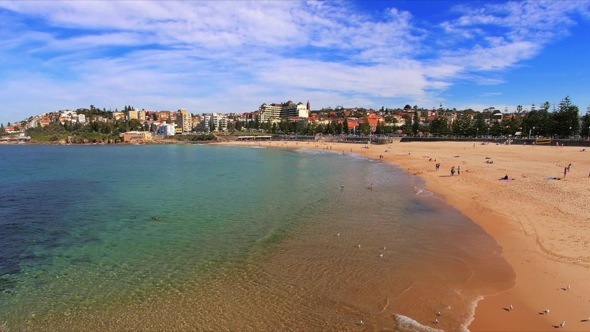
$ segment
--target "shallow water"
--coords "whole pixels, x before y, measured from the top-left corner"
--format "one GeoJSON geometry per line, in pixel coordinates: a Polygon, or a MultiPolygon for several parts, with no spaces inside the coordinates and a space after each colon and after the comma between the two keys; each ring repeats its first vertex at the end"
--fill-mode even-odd
{"type": "Polygon", "coordinates": [[[428,326],[449,330],[461,329],[471,320],[475,303],[483,294],[492,294],[512,286],[514,273],[501,256],[501,248],[481,228],[424,189],[422,181],[389,165],[352,155],[324,152],[183,145],[175,146],[0,146],[0,203],[0,318],[9,328],[39,330],[94,330],[100,328],[115,330],[275,330],[279,329],[322,330],[407,329],[424,329],[428,326]],[[439,325],[434,323],[436,310],[442,312],[439,325]]]}

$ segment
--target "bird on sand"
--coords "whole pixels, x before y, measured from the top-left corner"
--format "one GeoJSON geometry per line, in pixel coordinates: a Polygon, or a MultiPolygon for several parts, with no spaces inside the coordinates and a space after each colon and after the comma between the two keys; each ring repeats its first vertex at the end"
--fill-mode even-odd
{"type": "Polygon", "coordinates": [[[563,328],[565,325],[565,321],[562,321],[559,325],[560,328],[563,328]]]}
{"type": "Polygon", "coordinates": [[[513,308],[514,308],[512,304],[510,304],[508,308],[510,312],[511,310],[512,312],[513,308]]]}

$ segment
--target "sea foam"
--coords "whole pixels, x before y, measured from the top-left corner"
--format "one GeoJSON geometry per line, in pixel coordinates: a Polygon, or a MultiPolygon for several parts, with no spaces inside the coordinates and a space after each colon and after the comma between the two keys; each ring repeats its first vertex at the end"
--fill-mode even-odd
{"type": "Polygon", "coordinates": [[[394,314],[393,317],[396,323],[396,331],[407,332],[442,332],[442,329],[437,329],[421,324],[415,320],[409,317],[402,315],[398,314],[394,314]]]}

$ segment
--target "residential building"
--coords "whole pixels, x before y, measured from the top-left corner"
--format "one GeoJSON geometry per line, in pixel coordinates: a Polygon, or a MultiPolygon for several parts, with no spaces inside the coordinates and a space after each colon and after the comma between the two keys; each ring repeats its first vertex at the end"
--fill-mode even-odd
{"type": "Polygon", "coordinates": [[[177,115],[178,129],[180,129],[182,134],[183,133],[187,133],[192,131],[193,127],[192,114],[184,109],[180,109],[182,110],[179,110],[177,115]]]}
{"type": "Polygon", "coordinates": [[[310,113],[310,105],[308,100],[307,106],[300,102],[296,104],[291,101],[287,101],[289,102],[278,104],[274,103],[270,104],[263,103],[259,109],[260,122],[265,122],[269,120],[273,121],[277,121],[281,119],[286,119],[290,117],[308,118],[310,113]]]}
{"type": "Polygon", "coordinates": [[[127,113],[127,120],[129,121],[133,119],[135,119],[139,120],[139,111],[136,109],[132,109],[134,110],[129,110],[127,113]]]}
{"type": "Polygon", "coordinates": [[[162,134],[166,136],[174,136],[176,132],[175,125],[173,124],[167,124],[163,123],[159,128],[157,133],[162,134]]]}
{"type": "Polygon", "coordinates": [[[123,112],[113,112],[112,114],[113,120],[117,121],[118,120],[125,120],[125,113],[123,112]]]}
{"type": "Polygon", "coordinates": [[[221,113],[213,113],[211,117],[211,120],[214,125],[215,131],[227,131],[228,119],[226,115],[221,113]]]}
{"type": "Polygon", "coordinates": [[[49,116],[43,116],[41,119],[40,123],[39,123],[42,128],[49,125],[51,121],[49,116]]]}

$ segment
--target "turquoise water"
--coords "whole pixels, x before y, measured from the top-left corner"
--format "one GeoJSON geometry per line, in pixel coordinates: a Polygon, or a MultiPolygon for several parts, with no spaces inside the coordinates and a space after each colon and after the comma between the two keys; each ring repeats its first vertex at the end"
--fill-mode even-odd
{"type": "Polygon", "coordinates": [[[429,316],[433,310],[453,310],[441,327],[456,328],[467,325],[478,297],[510,287],[512,274],[495,242],[478,227],[423,188],[421,181],[389,165],[346,154],[293,150],[190,145],[159,146],[0,146],[0,259],[0,320],[9,328],[39,330],[152,329],[181,330],[292,329],[353,330],[394,326],[406,315],[413,326],[432,325],[429,316]]]}

